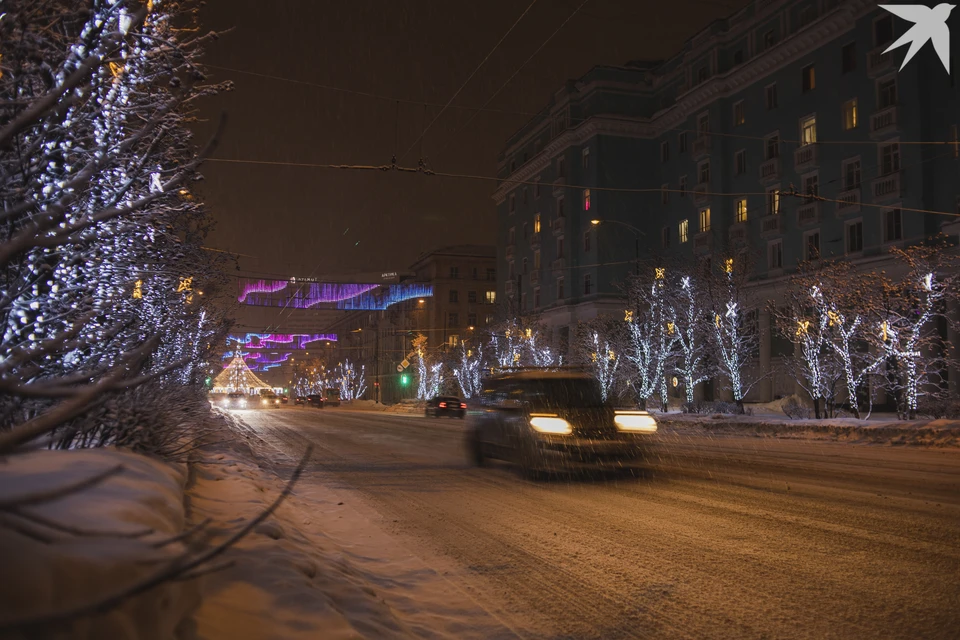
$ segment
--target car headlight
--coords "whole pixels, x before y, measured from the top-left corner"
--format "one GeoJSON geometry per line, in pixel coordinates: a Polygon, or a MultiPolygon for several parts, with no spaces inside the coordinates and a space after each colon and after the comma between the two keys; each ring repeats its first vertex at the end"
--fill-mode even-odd
{"type": "Polygon", "coordinates": [[[531,416],[530,425],[536,430],[542,433],[566,435],[572,433],[572,425],[564,419],[558,417],[554,414],[535,414],[531,416]]]}
{"type": "Polygon", "coordinates": [[[647,412],[638,411],[636,412],[619,412],[615,413],[614,422],[617,427],[622,431],[649,433],[655,433],[658,427],[654,418],[647,412]]]}
{"type": "Polygon", "coordinates": [[[268,400],[264,399],[263,398],[262,403],[263,405],[267,405],[269,402],[268,400]]]}

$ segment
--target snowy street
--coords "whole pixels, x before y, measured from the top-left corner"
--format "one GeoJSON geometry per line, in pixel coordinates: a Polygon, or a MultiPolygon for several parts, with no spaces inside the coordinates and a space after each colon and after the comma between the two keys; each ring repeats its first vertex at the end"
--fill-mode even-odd
{"type": "Polygon", "coordinates": [[[753,638],[956,637],[960,614],[960,448],[897,447],[734,436],[689,436],[664,428],[649,462],[637,475],[529,482],[504,464],[482,469],[468,467],[462,444],[464,421],[330,409],[285,408],[232,412],[263,444],[260,455],[283,478],[310,442],[317,447],[298,492],[322,486],[411,553],[485,611],[508,638],[753,638]]]}

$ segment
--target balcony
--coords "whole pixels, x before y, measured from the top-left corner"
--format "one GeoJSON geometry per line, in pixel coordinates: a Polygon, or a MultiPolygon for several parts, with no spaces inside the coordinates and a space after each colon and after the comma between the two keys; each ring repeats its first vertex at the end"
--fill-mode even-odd
{"type": "Polygon", "coordinates": [[[872,195],[874,200],[882,200],[895,199],[901,197],[902,191],[902,187],[901,172],[895,172],[876,179],[872,181],[872,195]]]}
{"type": "Polygon", "coordinates": [[[728,236],[731,243],[741,245],[746,244],[747,240],[747,224],[744,222],[733,224],[729,229],[728,236]]]}
{"type": "Polygon", "coordinates": [[[566,221],[566,217],[561,216],[554,219],[552,223],[552,229],[555,236],[563,233],[566,221]]]}
{"type": "Polygon", "coordinates": [[[567,181],[565,176],[559,176],[553,183],[552,195],[555,197],[559,197],[564,195],[566,188],[567,181]]]}
{"type": "Polygon", "coordinates": [[[711,148],[711,140],[709,135],[702,135],[694,140],[692,144],[692,153],[695,160],[709,155],[711,148]]]}
{"type": "Polygon", "coordinates": [[[709,184],[698,184],[693,188],[694,199],[696,202],[701,203],[705,202],[708,198],[709,184]]]}
{"type": "Polygon", "coordinates": [[[540,232],[536,232],[530,235],[530,245],[531,249],[536,249],[540,247],[541,243],[541,236],[540,232]]]}
{"type": "Polygon", "coordinates": [[[538,285],[540,282],[540,269],[533,269],[529,274],[529,280],[531,285],[538,285]]]}
{"type": "Polygon", "coordinates": [[[761,219],[761,234],[767,235],[772,234],[780,233],[781,229],[781,217],[778,213],[773,215],[769,215],[761,219]]]}
{"type": "Polygon", "coordinates": [[[505,283],[505,292],[508,296],[513,294],[515,289],[515,283],[512,279],[508,279],[505,283]]]}
{"type": "Polygon", "coordinates": [[[867,53],[867,73],[869,77],[874,78],[879,76],[894,68],[892,54],[883,54],[888,45],[883,45],[867,53]]]}
{"type": "Polygon", "coordinates": [[[505,260],[509,261],[513,260],[515,256],[515,244],[508,244],[505,249],[505,260]]]}
{"type": "Polygon", "coordinates": [[[888,107],[876,111],[871,115],[870,122],[870,135],[873,137],[882,137],[898,130],[898,110],[896,104],[888,107]]]}
{"type": "Polygon", "coordinates": [[[759,179],[764,182],[774,182],[780,180],[780,160],[778,156],[774,158],[771,158],[762,163],[759,168],[759,179]]]}
{"type": "Polygon", "coordinates": [[[712,235],[709,231],[697,234],[694,238],[694,252],[699,253],[708,252],[712,246],[712,235]]]}
{"type": "Polygon", "coordinates": [[[820,221],[820,202],[812,202],[801,205],[797,210],[797,214],[798,226],[805,226],[815,224],[820,221]]]}
{"type": "Polygon", "coordinates": [[[847,190],[840,193],[837,198],[836,210],[838,215],[843,215],[857,213],[860,211],[860,189],[858,188],[847,190]]]}
{"type": "Polygon", "coordinates": [[[554,274],[558,276],[563,274],[565,267],[565,258],[558,258],[552,262],[552,270],[554,274]]]}
{"type": "Polygon", "coordinates": [[[795,169],[798,173],[818,167],[818,145],[815,143],[802,145],[794,151],[794,159],[795,169]]]}

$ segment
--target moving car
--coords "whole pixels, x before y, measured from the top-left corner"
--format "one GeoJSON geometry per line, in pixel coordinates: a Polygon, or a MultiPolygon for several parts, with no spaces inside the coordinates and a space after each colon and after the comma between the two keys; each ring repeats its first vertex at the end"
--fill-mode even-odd
{"type": "Polygon", "coordinates": [[[299,397],[299,396],[295,398],[294,402],[295,406],[301,406],[305,405],[306,401],[307,400],[303,397],[299,397]]]}
{"type": "Polygon", "coordinates": [[[477,407],[468,416],[466,443],[470,461],[481,467],[491,458],[514,462],[530,475],[554,471],[566,471],[587,468],[619,467],[643,457],[644,449],[657,432],[656,419],[646,411],[615,410],[612,405],[604,401],[599,384],[593,376],[584,373],[533,369],[500,374],[484,382],[477,407]]]}
{"type": "Polygon", "coordinates": [[[247,409],[250,404],[246,395],[241,392],[231,392],[226,397],[223,406],[227,408],[236,409],[247,409]]]}
{"type": "Polygon", "coordinates": [[[324,395],[324,405],[335,406],[341,406],[340,389],[338,388],[326,388],[324,395]]]}
{"type": "Polygon", "coordinates": [[[323,396],[317,394],[307,395],[306,401],[309,406],[320,408],[323,409],[325,404],[323,396]]]}
{"type": "Polygon", "coordinates": [[[449,396],[438,396],[427,401],[425,409],[425,417],[435,417],[448,416],[462,419],[465,418],[467,406],[460,398],[449,396]]]}
{"type": "Polygon", "coordinates": [[[280,402],[283,404],[289,404],[289,396],[288,396],[284,394],[280,396],[280,402]]]}
{"type": "Polygon", "coordinates": [[[272,393],[266,393],[261,395],[260,403],[262,407],[269,408],[276,408],[280,406],[281,401],[280,397],[276,394],[271,392],[272,393]]]}

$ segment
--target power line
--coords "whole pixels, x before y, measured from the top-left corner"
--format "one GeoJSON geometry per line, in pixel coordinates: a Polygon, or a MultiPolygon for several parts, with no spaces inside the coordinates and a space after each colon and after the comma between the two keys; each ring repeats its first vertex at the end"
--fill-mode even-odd
{"type": "MultiPolygon", "coordinates": [[[[513,80],[526,65],[530,63],[533,59],[577,14],[590,0],[584,0],[577,7],[545,41],[527,58],[486,102],[482,105],[481,109],[486,108],[513,80]]],[[[476,115],[475,113],[456,131],[450,137],[447,145],[437,154],[438,156],[448,149],[457,135],[461,132],[472,122],[476,115]]]]}
{"type": "Polygon", "coordinates": [[[493,54],[501,44],[510,34],[535,5],[538,0],[532,0],[525,10],[495,45],[487,55],[457,90],[447,103],[433,119],[424,129],[419,136],[410,147],[410,148],[398,157],[397,161],[401,161],[420,141],[425,135],[430,128],[448,108],[474,76],[493,54]]]}

